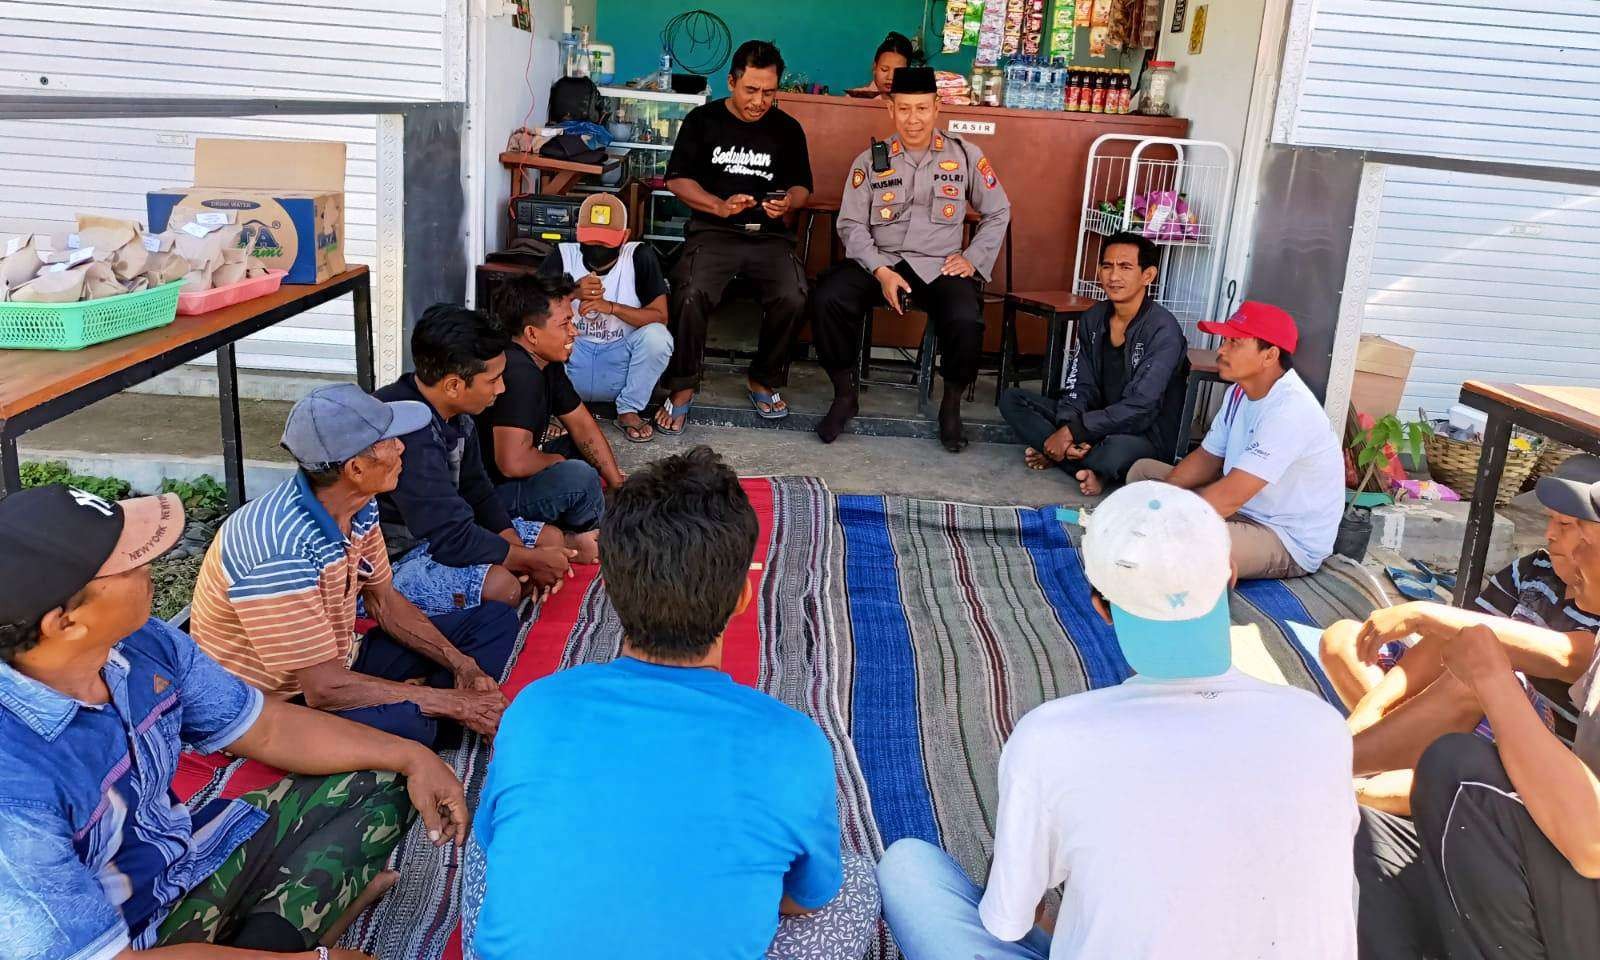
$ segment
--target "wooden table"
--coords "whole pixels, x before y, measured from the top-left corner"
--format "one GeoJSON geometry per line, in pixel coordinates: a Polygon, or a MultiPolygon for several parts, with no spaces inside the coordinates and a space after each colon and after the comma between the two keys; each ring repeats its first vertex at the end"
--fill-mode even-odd
{"type": "Polygon", "coordinates": [[[1011,385],[1018,352],[1018,336],[1016,316],[1019,312],[1041,317],[1047,321],[1047,337],[1044,368],[1041,374],[1041,394],[1053,398],[1059,394],[1066,358],[1070,354],[1078,317],[1099,302],[1064,290],[1007,292],[1004,300],[996,399],[997,405],[1002,391],[1011,385]]]}
{"type": "Polygon", "coordinates": [[[1218,351],[1214,349],[1189,348],[1187,352],[1189,367],[1184,402],[1174,454],[1175,462],[1188,454],[1191,428],[1195,415],[1201,383],[1220,383],[1225,382],[1220,375],[1218,365],[1218,351]]]}
{"type": "Polygon", "coordinates": [[[374,389],[369,271],[362,265],[315,285],[283,285],[277,292],[202,315],[179,316],[169,325],[74,351],[0,350],[0,496],[21,488],[17,440],[23,434],[208,353],[216,353],[224,470],[231,505],[238,508],[244,501],[244,475],[238,402],[235,342],[345,294],[353,294],[357,381],[365,391],[374,389]]]}
{"type": "Polygon", "coordinates": [[[551,158],[531,153],[510,151],[500,154],[500,161],[511,173],[511,196],[515,197],[527,193],[550,195],[565,195],[580,176],[589,175],[599,176],[619,166],[622,159],[610,156],[604,164],[585,164],[551,158]],[[524,173],[531,170],[535,173],[535,189],[528,191],[523,190],[522,179],[524,173]]]}
{"type": "Polygon", "coordinates": [[[1488,414],[1459,567],[1454,603],[1462,607],[1477,594],[1483,577],[1492,531],[1495,497],[1505,464],[1513,428],[1521,428],[1595,454],[1600,454],[1600,388],[1544,386],[1466,381],[1460,392],[1460,402],[1488,414]]]}

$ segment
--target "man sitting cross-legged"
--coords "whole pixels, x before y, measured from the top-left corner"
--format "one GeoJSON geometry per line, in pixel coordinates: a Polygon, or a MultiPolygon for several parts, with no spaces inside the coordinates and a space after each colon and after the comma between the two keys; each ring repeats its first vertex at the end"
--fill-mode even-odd
{"type": "MultiPolygon", "coordinates": [[[[1495,741],[1464,733],[1447,733],[1407,762],[1416,767],[1409,798],[1412,819],[1364,807],[1355,863],[1360,886],[1360,940],[1363,960],[1411,960],[1422,957],[1576,960],[1593,957],[1600,938],[1600,658],[1579,664],[1577,632],[1559,633],[1507,618],[1481,617],[1436,646],[1450,683],[1459,685],[1471,708],[1461,713],[1486,717],[1495,741]],[[1560,676],[1579,676],[1570,693],[1577,717],[1570,746],[1546,725],[1516,671],[1519,664],[1560,676]]],[[[1583,520],[1572,548],[1572,596],[1586,610],[1600,607],[1600,484],[1545,477],[1539,483],[1541,499],[1554,511],[1583,520]]],[[[1370,659],[1376,636],[1363,639],[1361,654],[1370,659]]],[[[1394,670],[1405,670],[1422,651],[1414,649],[1394,670]]]]}
{"type": "Polygon", "coordinates": [[[1111,623],[1134,676],[1118,686],[1073,694],[1041,705],[1020,720],[1000,756],[993,860],[986,889],[978,887],[946,853],[917,838],[891,844],[879,866],[885,917],[906,960],[1169,960],[1354,960],[1355,916],[1351,885],[1356,809],[1348,784],[1349,736],[1334,709],[1302,690],[1261,682],[1230,667],[1228,529],[1211,507],[1193,493],[1149,482],[1129,485],[1107,497],[1089,520],[1081,554],[1097,611],[1111,623]],[[1053,934],[1037,925],[1045,897],[1065,883],[1053,934]]]}
{"type": "Polygon", "coordinates": [[[577,563],[595,563],[597,528],[604,511],[604,484],[614,490],[625,481],[607,439],[574,388],[565,368],[576,338],[570,297],[574,289],[571,278],[565,276],[520,276],[507,281],[495,292],[494,314],[513,339],[506,352],[503,393],[477,419],[482,459],[501,500],[514,517],[552,524],[567,534],[567,544],[578,551],[577,563]],[[559,419],[567,434],[548,443],[543,437],[553,415],[559,419]]]}
{"type": "Polygon", "coordinates": [[[414,372],[377,392],[381,400],[422,402],[431,409],[430,422],[402,438],[405,445],[399,484],[379,498],[379,510],[393,560],[396,588],[429,616],[470,608],[487,599],[514,606],[537,591],[557,589],[570,574],[570,558],[576,554],[565,546],[562,531],[534,521],[512,520],[485,470],[473,417],[484,412],[504,390],[503,376],[510,340],[503,328],[485,313],[441,303],[426,310],[411,335],[414,372]]]}
{"type": "Polygon", "coordinates": [[[619,490],[601,529],[601,573],[621,624],[621,655],[611,663],[578,666],[530,684],[508,709],[480,803],[476,828],[464,866],[463,947],[468,958],[625,957],[636,960],[694,957],[854,958],[864,954],[877,926],[878,904],[870,861],[841,857],[834,756],[828,742],[812,720],[721,672],[723,635],[730,619],[752,602],[750,570],[759,522],[736,476],[704,447],[650,464],[619,490]]]}
{"type": "Polygon", "coordinates": [[[1200,322],[1200,331],[1223,337],[1218,356],[1219,374],[1232,384],[1201,446],[1175,465],[1156,459],[1140,460],[1129,469],[1127,481],[1160,480],[1198,492],[1229,524],[1232,563],[1239,579],[1292,578],[1316,572],[1332,551],[1344,505],[1344,471],[1341,450],[1320,404],[1292,367],[1292,353],[1298,344],[1298,328],[1290,315],[1276,306],[1246,301],[1226,323],[1200,322]]]}
{"type": "Polygon", "coordinates": [[[414,805],[437,843],[464,839],[469,817],[461,784],[435,754],[415,744],[329,715],[271,700],[221,669],[186,636],[150,614],[152,586],[148,565],[182,538],[183,506],[175,495],[111,503],[82,491],[54,485],[16,492],[0,501],[0,725],[0,954],[13,960],[123,960],[144,954],[176,960],[361,959],[355,952],[318,949],[395,878],[380,872],[414,805]],[[207,753],[223,750],[289,771],[291,776],[235,800],[215,799],[189,810],[170,791],[180,754],[185,747],[207,753]]]}
{"type": "Polygon", "coordinates": [[[1577,547],[1587,538],[1600,542],[1600,521],[1567,512],[1582,507],[1570,491],[1600,482],[1600,458],[1582,455],[1570,458],[1553,476],[1542,481],[1537,492],[1547,511],[1547,548],[1528,554],[1494,576],[1475,602],[1481,612],[1470,612],[1436,603],[1414,602],[1374,611],[1365,622],[1339,621],[1324,631],[1320,657],[1331,681],[1351,710],[1349,724],[1354,734],[1354,773],[1361,778],[1357,797],[1365,804],[1401,815],[1410,814],[1411,771],[1424,749],[1444,733],[1476,730],[1493,738],[1476,697],[1444,667],[1443,648],[1465,627],[1497,616],[1528,625],[1529,630],[1502,623],[1494,631],[1509,643],[1506,652],[1537,711],[1557,737],[1570,746],[1576,733],[1577,704],[1569,687],[1582,677],[1594,655],[1600,612],[1600,582],[1586,583],[1576,563],[1577,547]],[[1409,649],[1403,640],[1412,634],[1419,638],[1409,649]]]}
{"type": "Polygon", "coordinates": [[[1160,252],[1152,241],[1136,233],[1120,233],[1103,241],[1097,277],[1108,299],[1082,315],[1077,325],[1076,346],[1060,402],[1053,402],[1030,390],[1011,389],[1001,397],[1000,408],[1005,420],[1027,445],[1023,458],[1031,469],[1060,468],[1077,481],[1084,496],[1098,496],[1106,487],[1122,483],[1130,467],[1141,458],[1169,458],[1177,438],[1188,368],[1186,339],[1175,317],[1148,294],[1149,286],[1156,281],[1160,252]]]}
{"type": "Polygon", "coordinates": [[[199,569],[190,626],[199,645],[228,669],[275,699],[293,699],[432,747],[439,741],[441,719],[492,736],[506,702],[496,684],[514,647],[520,625],[512,607],[494,602],[430,619],[395,589],[374,497],[395,488],[403,456],[402,434],[412,434],[433,417],[423,403],[383,403],[352,384],[336,384],[314,390],[290,411],[282,443],[300,464],[297,474],[226,519],[199,569]],[[354,634],[358,597],[378,626],[357,643],[354,634]]]}

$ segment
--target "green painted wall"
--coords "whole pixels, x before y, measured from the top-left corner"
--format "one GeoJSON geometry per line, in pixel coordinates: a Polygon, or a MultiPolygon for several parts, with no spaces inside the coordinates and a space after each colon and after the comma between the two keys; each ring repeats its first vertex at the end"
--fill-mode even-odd
{"type": "MultiPolygon", "coordinates": [[[[834,94],[869,81],[873,52],[890,29],[915,37],[922,23],[922,0],[881,0],[867,5],[857,0],[746,0],[737,3],[712,0],[598,0],[596,38],[616,47],[619,83],[655,69],[661,50],[660,31],[668,19],[689,9],[707,9],[727,22],[731,35],[731,49],[748,39],[768,39],[780,46],[790,73],[806,75],[812,83],[828,85],[834,94]]],[[[955,55],[934,57],[933,66],[965,72],[971,65],[971,49],[955,55]]],[[[726,95],[726,64],[710,80],[713,96],[726,95]]],[[[933,0],[933,15],[943,17],[943,3],[933,0]]]]}
{"type": "MultiPolygon", "coordinates": [[[[928,42],[937,49],[944,10],[943,0],[744,0],[737,3],[712,0],[588,0],[596,5],[594,37],[616,47],[618,84],[656,69],[661,49],[660,30],[671,17],[690,9],[707,9],[727,22],[731,35],[730,51],[747,39],[765,39],[778,43],[791,74],[804,74],[811,83],[827,85],[834,94],[869,81],[873,53],[888,31],[895,30],[914,38],[921,26],[924,1],[931,5],[928,42]]],[[[1075,64],[1139,68],[1143,51],[1111,51],[1107,58],[1088,57],[1088,29],[1078,30],[1075,64]]],[[[974,50],[968,47],[953,55],[935,54],[930,64],[937,68],[969,73],[974,50]]],[[[711,96],[726,95],[725,65],[711,77],[711,96]]]]}

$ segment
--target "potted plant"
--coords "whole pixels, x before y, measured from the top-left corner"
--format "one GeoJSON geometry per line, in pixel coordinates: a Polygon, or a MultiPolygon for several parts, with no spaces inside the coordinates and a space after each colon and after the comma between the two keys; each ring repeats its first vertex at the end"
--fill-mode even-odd
{"type": "Polygon", "coordinates": [[[1362,428],[1354,417],[1347,421],[1347,445],[1360,480],[1347,497],[1347,504],[1335,542],[1335,552],[1359,561],[1365,557],[1371,534],[1371,494],[1376,494],[1380,500],[1387,500],[1387,481],[1401,452],[1410,452],[1414,460],[1421,457],[1426,439],[1433,431],[1424,421],[1403,422],[1393,414],[1389,414],[1362,428]]]}

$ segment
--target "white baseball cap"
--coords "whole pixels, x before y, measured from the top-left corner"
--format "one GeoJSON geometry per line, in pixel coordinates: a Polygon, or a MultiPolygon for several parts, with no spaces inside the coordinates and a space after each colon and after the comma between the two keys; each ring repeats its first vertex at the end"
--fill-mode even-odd
{"type": "Polygon", "coordinates": [[[1091,514],[1083,541],[1083,563],[1088,580],[1112,607],[1113,624],[1125,657],[1136,672],[1159,680],[1212,676],[1225,672],[1231,664],[1227,587],[1231,578],[1230,541],[1225,522],[1207,502],[1192,492],[1162,482],[1146,481],[1125,486],[1108,496],[1091,514]]]}

